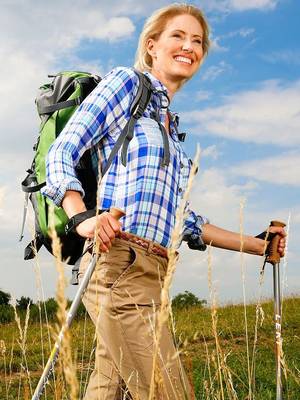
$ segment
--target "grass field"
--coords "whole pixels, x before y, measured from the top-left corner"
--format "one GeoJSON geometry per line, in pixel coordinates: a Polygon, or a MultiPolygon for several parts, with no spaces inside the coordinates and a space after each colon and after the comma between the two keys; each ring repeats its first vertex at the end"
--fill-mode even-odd
{"type": "MultiPolygon", "coordinates": [[[[246,342],[245,338],[244,307],[240,305],[230,305],[220,308],[213,314],[209,308],[193,307],[174,311],[176,326],[176,340],[182,353],[183,362],[193,382],[197,399],[251,399],[262,400],[275,399],[275,380],[273,302],[262,303],[264,318],[256,322],[256,305],[247,305],[247,316],[248,326],[251,380],[251,390],[249,396],[249,379],[246,342]],[[255,328],[258,324],[256,341],[255,328]]],[[[19,331],[16,323],[2,324],[0,336],[1,343],[0,370],[0,399],[29,399],[42,372],[43,358],[47,360],[50,350],[48,330],[46,324],[33,323],[29,320],[27,333],[21,345],[19,331]]],[[[284,381],[284,400],[300,400],[300,297],[293,297],[283,301],[283,347],[287,377],[284,381]]],[[[72,350],[77,362],[77,374],[82,394],[86,380],[93,366],[92,355],[94,328],[89,320],[83,318],[74,322],[71,330],[72,338],[72,350]]],[[[54,383],[51,379],[43,399],[54,399],[53,391],[54,383]]],[[[56,391],[60,393],[59,384],[59,379],[56,379],[56,391]]],[[[57,394],[58,399],[66,398],[64,394],[57,394]]]]}

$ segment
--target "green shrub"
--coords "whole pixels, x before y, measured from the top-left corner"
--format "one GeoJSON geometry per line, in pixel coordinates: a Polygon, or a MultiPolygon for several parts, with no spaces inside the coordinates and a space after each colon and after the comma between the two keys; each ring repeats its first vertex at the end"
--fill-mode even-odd
{"type": "Polygon", "coordinates": [[[58,307],[57,302],[55,298],[50,298],[46,300],[45,303],[41,303],[41,307],[42,311],[43,319],[45,319],[45,309],[46,311],[48,320],[51,321],[55,320],[58,307]]]}
{"type": "Polygon", "coordinates": [[[0,290],[0,305],[8,305],[11,298],[11,295],[10,294],[0,290]]]}
{"type": "Polygon", "coordinates": [[[188,291],[183,292],[185,293],[180,293],[173,298],[172,301],[172,307],[175,308],[186,308],[194,306],[200,306],[200,307],[207,303],[207,301],[205,300],[201,300],[196,296],[192,293],[188,291]]]}
{"type": "Polygon", "coordinates": [[[8,323],[13,321],[14,319],[14,311],[12,306],[10,305],[8,305],[0,304],[0,323],[8,323]]]}

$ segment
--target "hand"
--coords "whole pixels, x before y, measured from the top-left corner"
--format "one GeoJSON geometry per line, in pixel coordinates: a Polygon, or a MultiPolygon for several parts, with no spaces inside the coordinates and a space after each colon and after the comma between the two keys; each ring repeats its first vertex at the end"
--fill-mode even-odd
{"type": "Polygon", "coordinates": [[[119,220],[115,219],[109,212],[103,212],[97,216],[87,219],[81,223],[76,227],[76,232],[81,236],[87,238],[94,238],[95,232],[97,227],[98,238],[99,240],[99,247],[101,252],[108,252],[112,245],[112,241],[113,241],[116,235],[120,230],[122,226],[119,220]]]}
{"type": "Polygon", "coordinates": [[[280,235],[280,239],[278,243],[278,247],[277,250],[280,255],[280,257],[283,257],[285,253],[286,239],[286,233],[283,227],[270,226],[269,228],[269,232],[278,234],[280,235]]]}
{"type": "Polygon", "coordinates": [[[267,232],[280,236],[280,238],[278,242],[278,245],[277,250],[281,258],[282,257],[284,256],[286,240],[285,237],[286,237],[286,233],[283,227],[270,226],[270,227],[261,234],[255,237],[259,239],[259,247],[260,249],[258,253],[259,254],[264,256],[266,251],[267,247],[272,239],[270,236],[270,240],[267,240],[267,242],[263,239],[266,235],[267,232]]]}

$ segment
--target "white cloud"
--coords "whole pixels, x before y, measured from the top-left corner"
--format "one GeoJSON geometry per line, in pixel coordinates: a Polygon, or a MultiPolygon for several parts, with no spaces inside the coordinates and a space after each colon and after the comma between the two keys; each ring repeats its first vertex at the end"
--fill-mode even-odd
{"type": "Polygon", "coordinates": [[[230,49],[229,48],[221,45],[220,42],[221,38],[219,37],[212,37],[210,40],[210,47],[209,51],[212,52],[226,52],[230,49]]]}
{"type": "Polygon", "coordinates": [[[68,1],[46,3],[44,2],[27,1],[18,4],[14,3],[6,4],[1,11],[0,23],[1,31],[8,33],[5,43],[2,42],[2,46],[8,46],[16,48],[21,45],[23,50],[36,56],[44,53],[61,52],[74,47],[83,39],[106,39],[113,40],[128,36],[134,32],[134,26],[129,17],[113,14],[106,5],[101,3],[95,4],[91,1],[87,1],[84,6],[77,1],[74,2],[71,8],[68,1]],[[31,53],[38,50],[38,53],[31,53]]]}
{"type": "Polygon", "coordinates": [[[214,65],[207,68],[202,75],[201,78],[204,81],[213,81],[219,77],[222,74],[227,71],[231,69],[231,66],[224,61],[220,61],[218,65],[214,65]]]}
{"type": "Polygon", "coordinates": [[[208,11],[215,11],[223,13],[236,12],[241,12],[251,10],[265,11],[268,10],[274,10],[279,2],[279,0],[205,0],[201,2],[201,6],[208,11]]]}
{"type": "Polygon", "coordinates": [[[264,143],[280,145],[289,147],[300,144],[300,81],[291,82],[284,84],[278,81],[266,81],[258,89],[241,92],[225,97],[222,105],[215,107],[211,107],[198,111],[187,112],[182,115],[183,120],[190,123],[194,123],[193,132],[196,134],[211,134],[245,142],[264,143]]]}
{"type": "Polygon", "coordinates": [[[200,101],[207,100],[211,97],[212,93],[208,91],[203,90],[199,90],[195,95],[196,99],[200,101]]]}
{"type": "Polygon", "coordinates": [[[253,34],[255,31],[255,29],[253,28],[241,28],[241,29],[237,31],[237,34],[244,38],[249,36],[253,34]]]}
{"type": "MultiPolygon", "coordinates": [[[[246,11],[251,9],[262,10],[274,9],[279,1],[277,0],[202,0],[200,5],[196,4],[198,6],[206,12],[218,12],[222,13],[246,11]]],[[[109,3],[111,7],[115,12],[119,12],[121,14],[128,14],[128,10],[130,10],[130,14],[139,15],[148,15],[158,8],[165,6],[170,5],[170,1],[166,0],[157,0],[155,2],[142,2],[138,0],[125,0],[121,1],[117,0],[109,3]]]]}
{"type": "Polygon", "coordinates": [[[232,38],[238,36],[245,38],[254,34],[255,30],[254,28],[247,28],[246,27],[233,31],[230,32],[221,36],[220,38],[223,39],[232,38]]]}
{"type": "Polygon", "coordinates": [[[135,28],[130,18],[126,16],[120,16],[117,10],[111,9],[106,2],[85,1],[84,5],[79,1],[75,0],[72,5],[67,1],[60,2],[56,0],[50,3],[30,1],[24,2],[9,2],[2,7],[0,17],[0,36],[7,38],[0,43],[0,58],[5,61],[0,64],[0,92],[1,98],[6,98],[1,107],[0,122],[3,131],[9,131],[9,135],[5,135],[4,142],[6,150],[10,153],[24,152],[28,143],[33,143],[37,135],[39,121],[35,108],[34,101],[38,88],[43,82],[47,82],[47,75],[70,66],[71,69],[77,69],[90,70],[101,75],[105,69],[100,62],[107,63],[111,61],[104,56],[95,52],[94,61],[84,62],[75,55],[75,50],[82,40],[103,40],[112,41],[127,38],[134,32],[135,28]]]}
{"type": "Polygon", "coordinates": [[[236,11],[244,11],[253,9],[264,10],[271,10],[275,9],[276,5],[278,4],[278,0],[229,0],[225,3],[227,3],[227,7],[228,7],[236,11]]]}
{"type": "Polygon", "coordinates": [[[259,160],[254,160],[240,164],[230,170],[233,175],[246,176],[257,180],[275,184],[284,184],[294,186],[300,186],[300,153],[291,152],[291,153],[283,154],[279,156],[275,156],[259,160]]]}
{"type": "Polygon", "coordinates": [[[264,54],[261,56],[264,60],[273,64],[284,63],[284,64],[295,65],[300,65],[300,51],[296,49],[292,50],[293,49],[283,49],[279,51],[275,51],[268,54],[264,54]]]}
{"type": "MultiPolygon", "coordinates": [[[[255,30],[254,28],[248,28],[244,27],[244,28],[229,32],[225,34],[218,36],[211,35],[211,44],[210,51],[215,52],[225,52],[229,51],[229,46],[224,46],[226,45],[221,44],[221,41],[227,40],[236,37],[246,38],[254,34],[255,30]]],[[[251,43],[254,43],[252,42],[256,39],[252,39],[251,43]]]]}
{"type": "Polygon", "coordinates": [[[201,151],[201,157],[206,157],[210,158],[214,160],[218,159],[220,155],[220,153],[216,145],[212,145],[205,148],[201,151]]]}
{"type": "Polygon", "coordinates": [[[4,187],[0,187],[0,218],[3,215],[4,211],[3,205],[4,201],[5,189],[4,187]]]}
{"type": "Polygon", "coordinates": [[[240,205],[242,201],[256,189],[257,184],[250,180],[242,185],[229,182],[229,174],[222,171],[216,168],[211,168],[203,171],[200,166],[198,176],[194,183],[191,194],[191,206],[195,211],[208,217],[212,223],[223,225],[229,229],[237,229],[239,225],[238,224],[240,205]]]}

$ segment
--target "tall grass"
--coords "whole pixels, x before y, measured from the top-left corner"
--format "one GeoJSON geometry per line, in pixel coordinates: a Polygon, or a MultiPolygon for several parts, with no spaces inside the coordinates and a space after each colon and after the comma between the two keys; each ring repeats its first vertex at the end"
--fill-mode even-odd
{"type": "Polygon", "coordinates": [[[149,400],[154,399],[157,381],[156,376],[159,372],[158,359],[161,336],[163,327],[168,321],[169,317],[172,313],[169,293],[178,259],[178,255],[177,250],[180,246],[184,221],[186,214],[185,212],[190,193],[195,175],[198,168],[200,152],[199,146],[197,148],[196,154],[192,166],[186,190],[182,200],[176,212],[175,225],[172,234],[171,241],[171,245],[168,251],[168,264],[167,271],[161,291],[161,302],[154,333],[154,344],[153,359],[152,376],[149,395],[149,400]]]}
{"type": "MultiPolygon", "coordinates": [[[[209,400],[265,400],[274,398],[274,386],[269,391],[270,395],[260,396],[261,387],[257,385],[257,373],[261,375],[259,338],[263,328],[269,333],[264,339],[264,347],[272,348],[273,339],[272,304],[270,303],[266,311],[262,300],[261,291],[257,303],[252,308],[247,303],[246,295],[245,262],[243,256],[243,227],[244,201],[240,207],[241,265],[241,272],[243,291],[243,305],[238,307],[219,308],[216,291],[213,285],[213,273],[212,250],[210,246],[207,253],[208,275],[208,283],[210,291],[210,308],[192,309],[185,312],[172,311],[169,293],[178,259],[176,251],[180,243],[183,223],[185,216],[185,205],[188,200],[199,158],[198,148],[185,195],[176,215],[176,223],[172,238],[172,245],[169,251],[169,260],[167,272],[161,289],[161,306],[157,310],[153,305],[153,313],[157,318],[145,320],[145,324],[152,323],[152,333],[154,341],[153,366],[149,400],[157,399],[158,389],[163,382],[160,364],[160,345],[163,326],[169,323],[176,340],[176,357],[181,353],[185,365],[195,377],[195,387],[198,398],[209,400]],[[224,319],[232,319],[232,323],[225,326],[224,319]],[[237,364],[243,365],[243,370],[237,369],[237,364]],[[189,325],[189,320],[194,321],[189,325]],[[237,346],[239,351],[235,352],[237,346]]],[[[68,396],[71,400],[80,399],[85,391],[91,366],[97,334],[85,316],[84,324],[80,322],[74,326],[74,331],[82,330],[83,345],[72,351],[71,332],[65,328],[59,359],[58,373],[53,388],[45,391],[44,398],[60,400],[68,396]],[[79,354],[81,354],[79,371],[76,363],[76,356],[79,360],[79,354]],[[80,372],[80,382],[76,379],[80,372]]],[[[17,357],[14,340],[9,343],[0,337],[0,354],[3,360],[4,392],[2,398],[8,400],[12,398],[27,399],[32,395],[33,387],[32,373],[41,373],[40,360],[35,364],[29,361],[27,337],[30,325],[30,314],[28,306],[23,327],[15,306],[15,322],[18,332],[17,342],[20,350],[19,365],[19,382],[17,391],[11,396],[17,357]],[[10,361],[7,360],[8,348],[10,349],[10,361]]],[[[53,228],[52,234],[54,255],[56,255],[57,281],[58,322],[55,327],[56,340],[61,327],[65,326],[67,311],[67,301],[65,295],[66,282],[64,272],[64,267],[61,261],[61,246],[53,228]]],[[[45,308],[47,332],[44,331],[41,308],[44,303],[44,297],[39,266],[36,266],[37,288],[41,301],[39,305],[40,320],[38,333],[34,340],[39,340],[38,352],[40,353],[42,369],[45,363],[44,341],[46,336],[50,348],[49,322],[45,308]]],[[[300,387],[300,362],[288,355],[288,359],[281,353],[281,360],[285,373],[285,380],[292,388],[292,393],[296,393],[294,387],[300,387]]],[[[300,338],[299,326],[295,326],[295,332],[290,338],[300,338]]],[[[260,275],[260,290],[263,283],[263,274],[260,275]]],[[[95,242],[96,251],[99,251],[99,243],[95,242]]],[[[300,361],[300,348],[296,353],[300,361]]],[[[290,396],[287,392],[287,399],[296,400],[290,396]]],[[[283,263],[286,271],[287,257],[283,263]]]]}
{"type": "MultiPolygon", "coordinates": [[[[71,335],[66,323],[67,317],[67,300],[65,296],[66,280],[64,272],[64,266],[62,261],[61,248],[61,244],[56,232],[54,222],[54,209],[50,210],[50,224],[53,254],[55,258],[57,271],[58,275],[56,296],[58,307],[57,315],[58,323],[56,327],[56,335],[57,333],[56,341],[60,341],[61,344],[60,349],[60,355],[59,359],[60,369],[63,373],[67,386],[67,392],[70,400],[78,400],[79,385],[77,377],[76,364],[72,357],[71,344],[71,335]]],[[[60,384],[59,386],[59,392],[60,390],[60,384]]]]}

